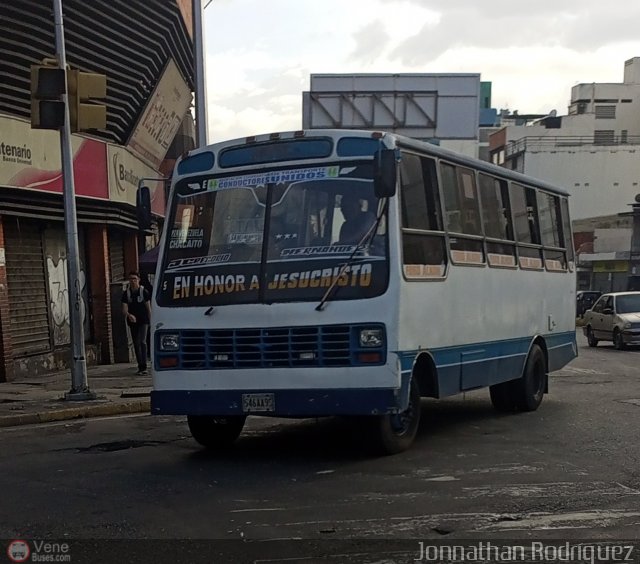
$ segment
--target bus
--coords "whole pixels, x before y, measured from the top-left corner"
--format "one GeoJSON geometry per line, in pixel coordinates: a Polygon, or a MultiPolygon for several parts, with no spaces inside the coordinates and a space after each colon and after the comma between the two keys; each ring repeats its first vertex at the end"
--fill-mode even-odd
{"type": "MultiPolygon", "coordinates": [[[[239,437],[248,416],[293,417],[348,416],[375,450],[386,455],[401,452],[413,443],[420,420],[422,398],[439,398],[487,387],[492,404],[500,412],[535,411],[548,389],[548,374],[563,367],[577,355],[575,328],[576,280],[567,192],[545,182],[414,139],[384,132],[344,130],[312,130],[268,134],[218,143],[189,152],[175,163],[152,298],[153,369],[152,414],[185,415],[195,441],[212,450],[228,447],[239,437]]],[[[140,222],[149,223],[149,191],[142,187],[138,195],[140,222]]]]}

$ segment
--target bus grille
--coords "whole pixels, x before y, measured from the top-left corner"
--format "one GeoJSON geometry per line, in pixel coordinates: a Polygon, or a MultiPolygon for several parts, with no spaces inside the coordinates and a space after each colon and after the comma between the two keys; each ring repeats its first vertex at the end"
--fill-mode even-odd
{"type": "Polygon", "coordinates": [[[181,352],[179,356],[179,369],[228,369],[294,367],[317,367],[348,366],[352,364],[351,337],[352,333],[350,325],[332,325],[334,326],[217,330],[184,330],[180,332],[181,344],[181,352]]]}

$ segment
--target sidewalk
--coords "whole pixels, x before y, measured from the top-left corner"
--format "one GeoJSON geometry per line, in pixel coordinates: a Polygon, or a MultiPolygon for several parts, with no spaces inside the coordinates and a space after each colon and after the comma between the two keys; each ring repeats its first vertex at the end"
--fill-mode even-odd
{"type": "Polygon", "coordinates": [[[150,376],[136,376],[136,364],[116,364],[87,367],[89,388],[97,395],[97,399],[88,401],[65,401],[63,395],[71,389],[71,374],[69,370],[30,378],[25,378],[6,383],[0,383],[0,428],[30,424],[81,418],[133,413],[150,413],[149,394],[152,385],[150,376]]]}

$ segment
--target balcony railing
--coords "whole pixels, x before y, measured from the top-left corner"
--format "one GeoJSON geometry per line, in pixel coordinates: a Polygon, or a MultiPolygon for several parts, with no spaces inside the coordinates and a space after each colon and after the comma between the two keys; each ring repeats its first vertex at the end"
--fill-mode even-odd
{"type": "Polygon", "coordinates": [[[600,147],[607,146],[621,146],[640,145],[640,136],[612,135],[605,135],[604,134],[589,136],[545,136],[527,137],[514,141],[508,143],[505,148],[506,158],[527,151],[531,152],[540,151],[547,151],[555,149],[568,149],[581,147],[594,146],[600,147]]]}

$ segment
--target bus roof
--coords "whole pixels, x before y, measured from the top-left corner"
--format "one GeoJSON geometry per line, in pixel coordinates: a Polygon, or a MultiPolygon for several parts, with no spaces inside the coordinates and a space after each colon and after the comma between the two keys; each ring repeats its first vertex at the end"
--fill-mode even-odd
{"type": "MultiPolygon", "coordinates": [[[[254,144],[293,139],[307,139],[315,137],[328,137],[336,141],[344,137],[382,138],[389,148],[401,147],[409,149],[413,149],[465,166],[470,167],[489,174],[497,175],[515,182],[531,185],[568,197],[569,193],[564,189],[545,181],[475,158],[444,148],[429,142],[389,132],[364,130],[338,129],[312,129],[264,134],[233,139],[211,144],[205,147],[194,149],[188,153],[189,157],[202,153],[209,152],[218,153],[225,148],[246,146],[254,144]]],[[[177,165],[185,157],[178,159],[177,165]]]]}

